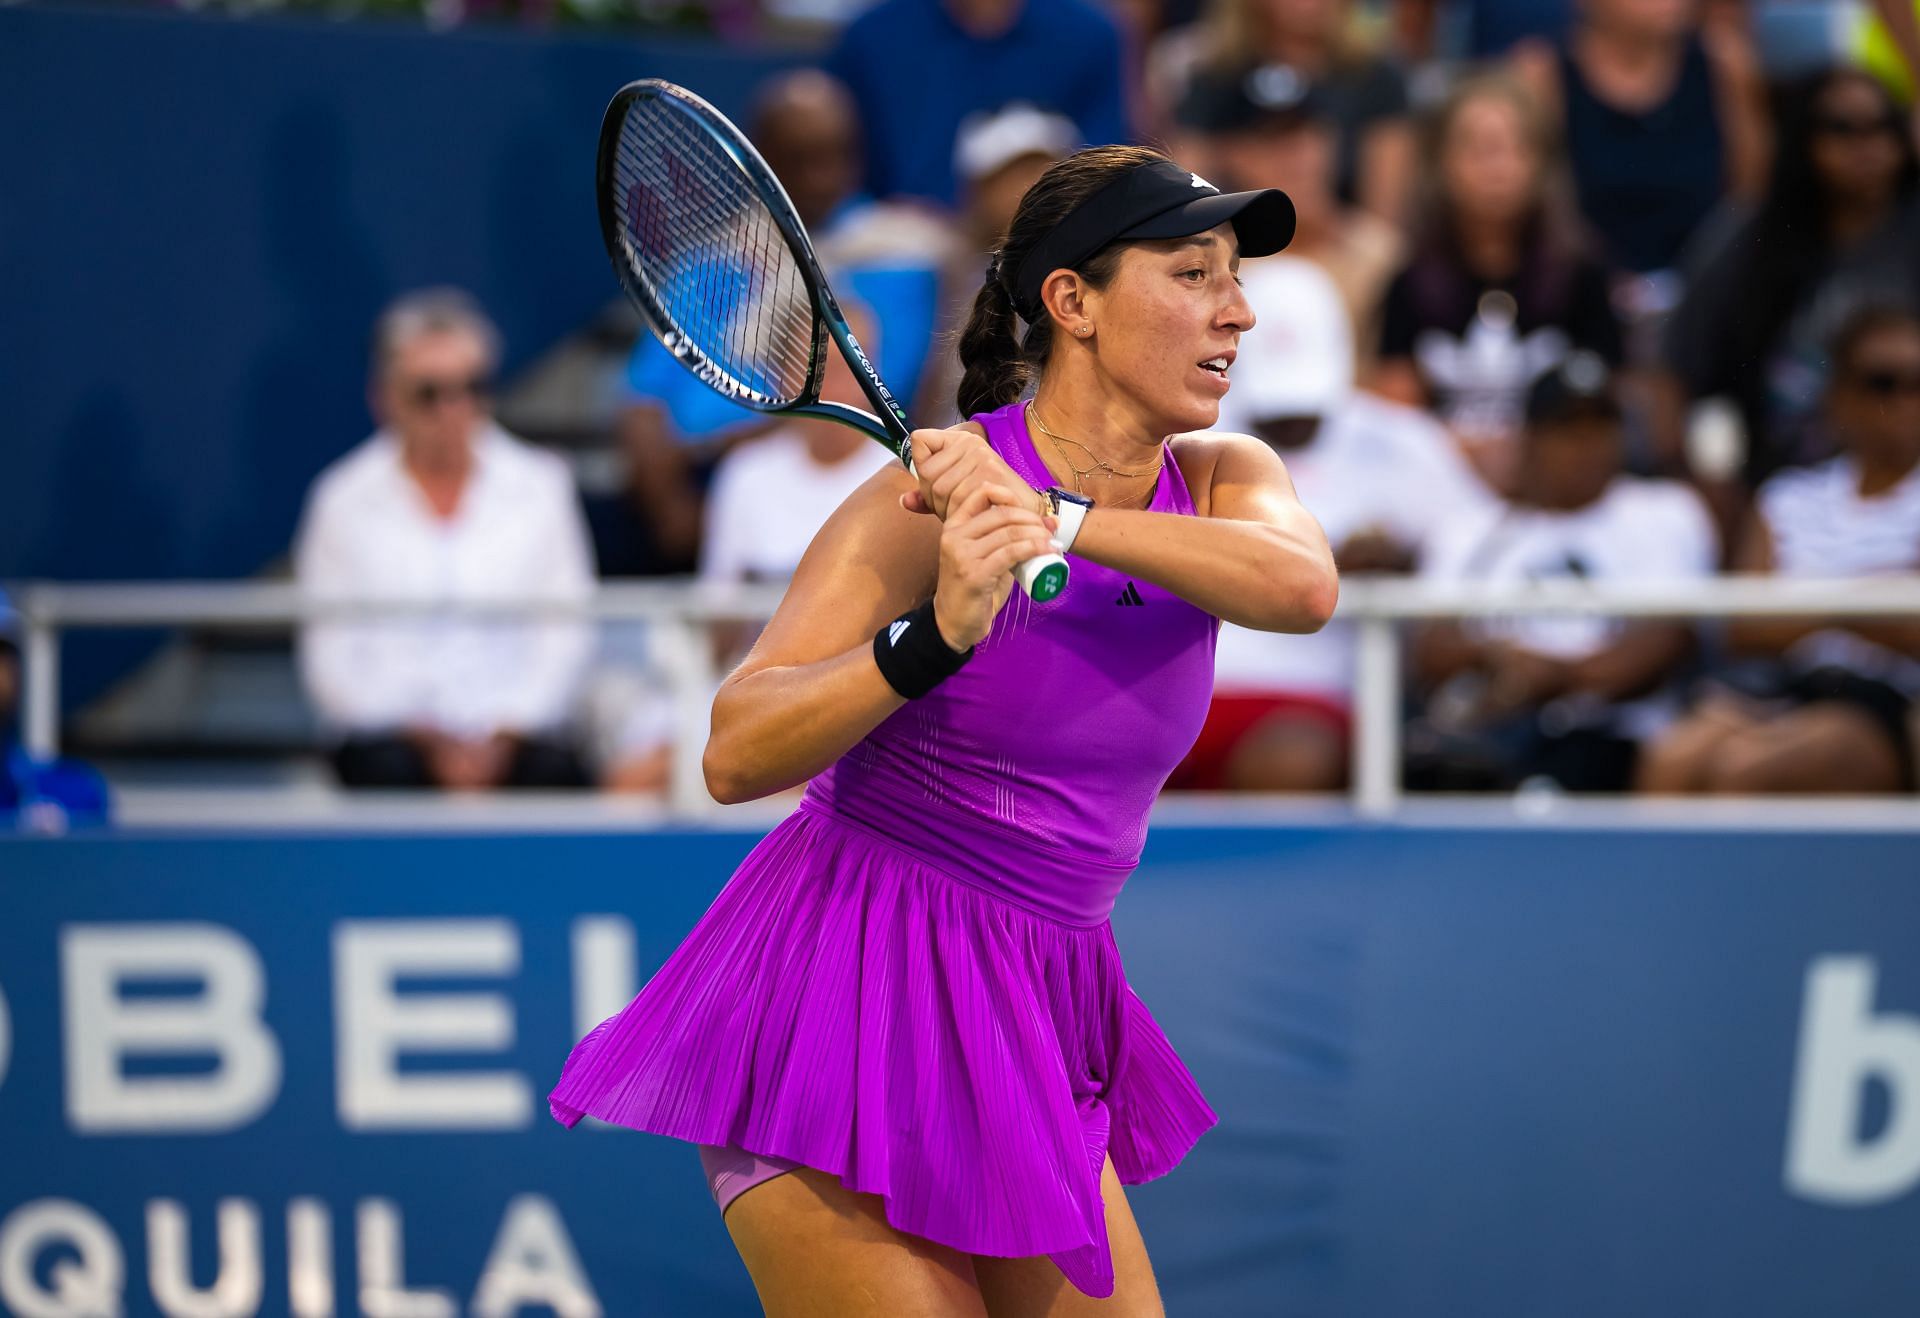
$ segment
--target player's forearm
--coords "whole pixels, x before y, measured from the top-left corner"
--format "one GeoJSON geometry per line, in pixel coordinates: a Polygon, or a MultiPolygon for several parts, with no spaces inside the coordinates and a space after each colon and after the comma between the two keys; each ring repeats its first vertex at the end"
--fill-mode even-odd
{"type": "Polygon", "coordinates": [[[1284,524],[1098,508],[1089,514],[1072,546],[1073,554],[1157,584],[1228,622],[1258,630],[1303,633],[1318,631],[1330,619],[1338,597],[1338,577],[1331,551],[1318,525],[1302,511],[1284,524]]]}
{"type": "Polygon", "coordinates": [[[721,803],[735,803],[761,798],[807,781],[833,763],[904,702],[879,672],[869,645],[814,663],[744,671],[726,680],[716,698],[703,765],[708,791],[721,803]]]}

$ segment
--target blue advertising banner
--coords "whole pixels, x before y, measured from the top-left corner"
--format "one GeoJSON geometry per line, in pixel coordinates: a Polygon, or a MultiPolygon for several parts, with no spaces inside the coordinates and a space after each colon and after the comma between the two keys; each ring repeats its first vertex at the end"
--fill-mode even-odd
{"type": "MultiPolygon", "coordinates": [[[[1223,1122],[1169,1178],[1131,1191],[1172,1315],[1905,1316],[1920,1296],[1920,845],[1911,834],[1327,828],[1160,828],[1115,920],[1131,977],[1219,1109],[1223,1122]]],[[[186,1316],[721,1315],[758,1312],[689,1147],[590,1124],[566,1133],[545,1115],[544,1095],[574,1037],[622,1004],[697,917],[754,838],[731,832],[620,836],[127,836],[0,840],[0,1312],[31,1318],[186,1316]]]]}

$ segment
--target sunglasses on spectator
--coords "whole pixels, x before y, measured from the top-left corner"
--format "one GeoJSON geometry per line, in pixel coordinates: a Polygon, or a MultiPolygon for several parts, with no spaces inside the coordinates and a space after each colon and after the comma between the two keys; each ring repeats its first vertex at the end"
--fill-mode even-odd
{"type": "Polygon", "coordinates": [[[1920,395],[1920,370],[1876,369],[1870,368],[1853,372],[1851,378],[1854,386],[1863,392],[1880,398],[1892,398],[1901,394],[1920,395]]]}
{"type": "Polygon", "coordinates": [[[404,395],[411,404],[423,409],[437,408],[442,402],[451,400],[480,402],[488,398],[492,391],[492,380],[486,375],[476,375],[470,378],[454,380],[417,380],[404,387],[404,395]]]}
{"type": "Polygon", "coordinates": [[[1898,133],[1901,127],[1897,116],[1891,112],[1870,116],[1820,115],[1815,117],[1813,126],[1816,132],[1825,135],[1850,138],[1864,138],[1886,133],[1898,133]]]}

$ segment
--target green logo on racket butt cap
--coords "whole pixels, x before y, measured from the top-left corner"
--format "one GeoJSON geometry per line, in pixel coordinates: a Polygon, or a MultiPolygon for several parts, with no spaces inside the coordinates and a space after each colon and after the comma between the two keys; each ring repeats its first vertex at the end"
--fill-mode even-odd
{"type": "Polygon", "coordinates": [[[1048,554],[1019,563],[1015,571],[1016,580],[1034,601],[1044,603],[1057,597],[1067,586],[1070,574],[1067,560],[1059,554],[1048,554]]]}

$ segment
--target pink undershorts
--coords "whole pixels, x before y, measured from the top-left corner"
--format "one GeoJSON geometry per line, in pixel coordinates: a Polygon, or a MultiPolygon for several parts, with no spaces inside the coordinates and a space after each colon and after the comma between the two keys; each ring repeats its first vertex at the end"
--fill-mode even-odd
{"type": "Polygon", "coordinates": [[[781,1159],[767,1158],[734,1148],[700,1145],[699,1152],[712,1195],[723,1216],[732,1202],[748,1190],[764,1182],[797,1169],[801,1164],[781,1159]]]}

